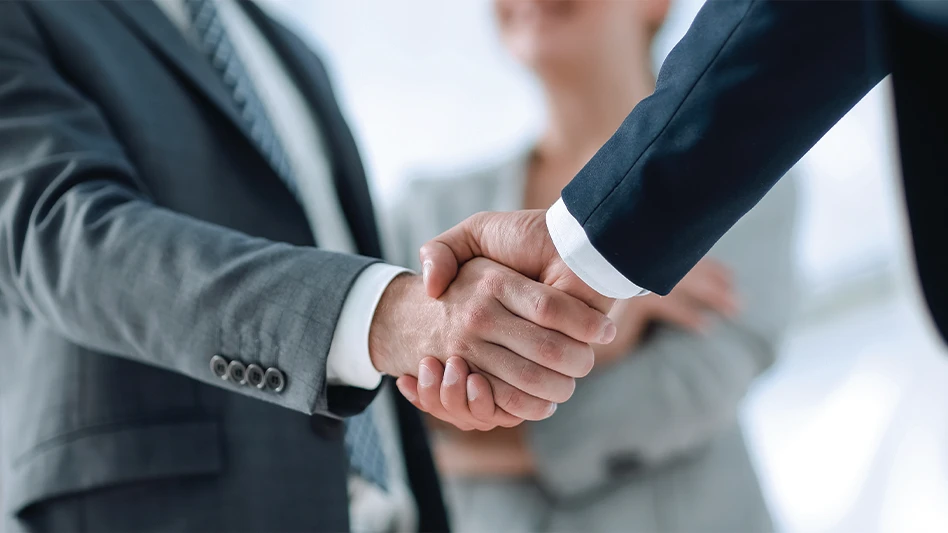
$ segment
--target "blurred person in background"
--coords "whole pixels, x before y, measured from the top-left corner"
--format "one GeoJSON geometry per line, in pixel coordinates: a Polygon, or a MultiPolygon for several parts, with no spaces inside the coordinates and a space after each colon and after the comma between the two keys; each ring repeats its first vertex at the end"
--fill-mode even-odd
{"type": "MultiPolygon", "coordinates": [[[[616,342],[596,349],[597,364],[593,374],[578,383],[574,397],[547,420],[488,432],[461,432],[445,426],[437,433],[435,451],[446,485],[454,523],[460,531],[769,531],[773,527],[738,423],[738,408],[752,381],[774,362],[778,338],[790,318],[794,293],[792,242],[796,200],[793,179],[786,179],[729,232],[667,297],[649,296],[618,302],[611,315],[620,329],[616,342]]],[[[472,171],[412,179],[389,213],[392,261],[417,267],[417,249],[429,239],[476,212],[547,208],[559,197],[560,191],[613,133],[632,108],[655,88],[649,48],[669,9],[667,0],[619,1],[498,1],[494,5],[503,40],[512,54],[538,76],[546,95],[548,124],[543,134],[530,148],[498,164],[472,171]]],[[[445,366],[429,358],[418,368],[419,379],[401,378],[399,388],[417,406],[437,416],[444,386],[465,382],[473,368],[454,358],[445,366]]]]}

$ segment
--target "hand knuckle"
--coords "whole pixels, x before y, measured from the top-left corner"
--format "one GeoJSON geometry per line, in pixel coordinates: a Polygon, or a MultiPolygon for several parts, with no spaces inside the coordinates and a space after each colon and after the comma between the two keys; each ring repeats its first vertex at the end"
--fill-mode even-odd
{"type": "Polygon", "coordinates": [[[546,366],[552,368],[561,365],[565,359],[565,346],[559,337],[552,332],[547,330],[539,341],[537,350],[540,361],[546,366]]]}
{"type": "Polygon", "coordinates": [[[479,282],[480,289],[483,294],[493,296],[500,294],[503,289],[505,281],[505,277],[502,272],[495,269],[486,269],[481,275],[479,282]]]}
{"type": "Polygon", "coordinates": [[[542,383],[547,372],[541,366],[534,364],[526,364],[521,367],[518,378],[521,384],[527,387],[536,387],[542,383]]]}
{"type": "Polygon", "coordinates": [[[584,320],[583,327],[583,332],[587,339],[594,339],[599,337],[601,329],[601,323],[598,317],[593,316],[589,316],[584,320]]]}
{"type": "Polygon", "coordinates": [[[554,298],[548,293],[540,293],[535,300],[535,312],[538,319],[542,321],[550,321],[556,318],[558,311],[558,307],[554,298]]]}
{"type": "Polygon", "coordinates": [[[478,333],[489,331],[493,325],[494,317],[490,309],[485,305],[474,305],[467,313],[465,317],[465,326],[468,331],[478,333]]]}
{"type": "Polygon", "coordinates": [[[526,405],[526,396],[523,392],[514,390],[504,395],[499,401],[498,405],[508,412],[513,413],[521,412],[526,405]]]}

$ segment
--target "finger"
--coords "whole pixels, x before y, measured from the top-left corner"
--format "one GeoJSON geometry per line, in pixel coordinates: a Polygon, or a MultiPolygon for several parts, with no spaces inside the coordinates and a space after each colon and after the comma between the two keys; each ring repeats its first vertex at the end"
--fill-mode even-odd
{"type": "Polygon", "coordinates": [[[440,297],[457,275],[459,267],[459,262],[449,246],[441,242],[433,241],[424,244],[419,253],[422,264],[422,275],[427,294],[431,297],[436,298],[440,297]]]}
{"type": "Polygon", "coordinates": [[[406,400],[419,410],[423,410],[423,409],[419,400],[417,389],[418,389],[418,383],[416,378],[412,376],[407,375],[397,378],[396,387],[406,400]]]}
{"type": "MultiPolygon", "coordinates": [[[[593,368],[595,357],[592,347],[586,343],[578,341],[559,332],[541,327],[527,319],[505,311],[494,318],[494,326],[483,332],[484,339],[505,348],[529,361],[568,377],[576,378],[586,376],[593,368]]],[[[565,399],[547,398],[556,401],[565,401],[565,399]]]]}
{"type": "Polygon", "coordinates": [[[450,417],[472,427],[474,429],[485,431],[492,429],[497,425],[479,420],[473,415],[469,407],[467,396],[467,380],[469,373],[467,364],[459,357],[450,357],[445,364],[444,378],[441,385],[440,394],[440,400],[445,410],[450,417]]]}
{"type": "Polygon", "coordinates": [[[489,382],[495,401],[496,406],[514,417],[525,420],[536,421],[546,419],[556,411],[556,403],[540,399],[536,397],[526,393],[489,373],[481,371],[483,376],[489,382]]]}
{"type": "MultiPolygon", "coordinates": [[[[415,377],[406,375],[398,378],[396,381],[396,386],[403,396],[416,408],[420,411],[425,412],[425,410],[421,404],[418,395],[418,382],[415,377]]],[[[427,413],[440,421],[446,423],[463,430],[468,430],[467,426],[459,427],[458,423],[448,417],[440,417],[427,413]]]]}
{"type": "Polygon", "coordinates": [[[476,418],[484,420],[489,420],[489,423],[506,428],[511,428],[520,425],[524,420],[521,418],[513,416],[502,409],[496,406],[492,394],[490,394],[490,385],[487,379],[483,375],[477,374],[473,374],[468,377],[467,383],[469,394],[469,403],[472,413],[476,418]],[[472,400],[472,398],[478,398],[478,393],[483,400],[472,400]],[[471,389],[478,391],[472,394],[471,389]],[[489,411],[490,415],[485,415],[489,411]],[[489,416],[489,419],[483,418],[489,416]]]}
{"type": "Polygon", "coordinates": [[[582,343],[608,344],[616,336],[616,329],[611,319],[605,314],[587,305],[581,301],[561,291],[530,279],[510,269],[505,269],[505,278],[502,283],[497,284],[499,289],[494,296],[512,313],[549,330],[558,331],[582,343]]]}
{"type": "MultiPolygon", "coordinates": [[[[575,380],[571,377],[542,366],[519,354],[499,345],[486,341],[482,341],[474,346],[465,358],[479,367],[484,372],[493,376],[539,400],[559,403],[567,401],[575,390],[575,380]]],[[[491,382],[495,392],[497,387],[491,382]]]]}
{"type": "Polygon", "coordinates": [[[655,314],[658,319],[678,326],[684,329],[699,333],[706,333],[707,329],[707,321],[699,308],[682,301],[670,298],[666,298],[659,304],[655,305],[655,314]]]}
{"type": "Polygon", "coordinates": [[[419,252],[419,256],[423,269],[423,278],[428,295],[435,298],[440,297],[457,275],[460,265],[473,258],[480,255],[477,235],[479,234],[480,220],[479,215],[474,215],[438,236],[422,246],[419,252]]]}
{"type": "Polygon", "coordinates": [[[496,407],[490,387],[489,383],[484,376],[477,374],[468,374],[465,384],[465,391],[469,408],[474,418],[486,422],[494,418],[495,414],[504,412],[496,407]]]}
{"type": "Polygon", "coordinates": [[[468,376],[466,385],[468,405],[473,416],[477,419],[495,425],[509,428],[519,425],[524,420],[510,414],[496,406],[494,396],[487,378],[481,374],[475,365],[469,365],[471,372],[468,376]]]}
{"type": "Polygon", "coordinates": [[[441,420],[449,423],[465,431],[473,429],[470,425],[462,420],[457,420],[446,411],[440,399],[440,390],[443,382],[444,368],[438,360],[432,357],[427,357],[420,362],[418,373],[418,395],[422,410],[441,420]]]}

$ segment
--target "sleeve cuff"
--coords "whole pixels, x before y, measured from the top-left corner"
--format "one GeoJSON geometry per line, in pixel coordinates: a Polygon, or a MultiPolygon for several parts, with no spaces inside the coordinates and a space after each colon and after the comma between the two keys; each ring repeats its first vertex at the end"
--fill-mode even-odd
{"type": "Polygon", "coordinates": [[[546,217],[547,227],[554,245],[566,265],[584,282],[590,287],[606,297],[620,299],[625,299],[646,294],[649,292],[630,281],[611,265],[591,244],[582,226],[569,212],[561,197],[547,212],[546,217]]]}
{"type": "Polygon", "coordinates": [[[376,263],[366,268],[355,281],[345,301],[333,335],[327,361],[327,382],[332,385],[346,385],[371,390],[378,387],[383,375],[372,364],[369,352],[369,332],[375,310],[385,290],[394,278],[410,270],[383,263],[376,263]]]}

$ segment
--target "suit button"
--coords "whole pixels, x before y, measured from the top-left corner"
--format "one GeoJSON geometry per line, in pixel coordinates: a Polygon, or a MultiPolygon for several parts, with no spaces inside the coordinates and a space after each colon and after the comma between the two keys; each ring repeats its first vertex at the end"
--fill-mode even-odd
{"type": "Polygon", "coordinates": [[[271,367],[266,370],[264,378],[267,386],[268,387],[275,392],[281,393],[285,386],[285,376],[279,369],[271,367]]]}
{"type": "Polygon", "coordinates": [[[242,385],[246,383],[247,374],[245,365],[238,361],[233,361],[228,365],[227,372],[227,376],[229,380],[242,385]]]}
{"type": "Polygon", "coordinates": [[[223,379],[228,379],[228,361],[223,357],[219,355],[214,355],[210,361],[210,368],[215,375],[223,379]]]}
{"type": "Polygon", "coordinates": [[[265,373],[263,369],[259,365],[251,364],[246,367],[246,382],[250,385],[262,389],[267,385],[264,379],[265,373]]]}
{"type": "Polygon", "coordinates": [[[320,437],[327,440],[337,440],[342,438],[344,425],[341,420],[320,416],[312,416],[310,420],[312,430],[320,437]]]}

